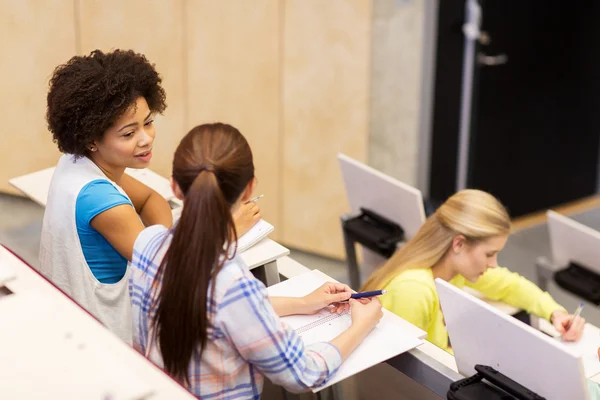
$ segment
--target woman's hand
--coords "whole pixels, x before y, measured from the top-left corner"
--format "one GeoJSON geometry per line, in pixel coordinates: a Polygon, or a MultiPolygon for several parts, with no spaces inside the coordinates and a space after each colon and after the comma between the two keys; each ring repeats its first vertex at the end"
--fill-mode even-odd
{"type": "Polygon", "coordinates": [[[337,347],[342,357],[342,360],[346,360],[348,357],[372,330],[377,324],[383,316],[382,306],[380,300],[376,297],[372,298],[350,299],[352,325],[330,342],[337,347]]]}
{"type": "Polygon", "coordinates": [[[585,323],[585,319],[579,316],[573,320],[573,315],[568,314],[562,310],[557,310],[552,313],[551,317],[551,321],[554,326],[559,332],[564,340],[569,341],[578,341],[581,337],[584,327],[585,323]]]}
{"type": "Polygon", "coordinates": [[[378,297],[374,297],[370,298],[364,298],[356,300],[350,298],[352,324],[362,326],[369,333],[377,324],[383,316],[383,312],[381,303],[378,297]]]}
{"type": "Polygon", "coordinates": [[[249,203],[240,205],[240,206],[233,214],[233,219],[235,224],[238,237],[242,236],[252,228],[261,218],[260,209],[258,205],[254,202],[249,202],[249,203]]]}
{"type": "Polygon", "coordinates": [[[332,305],[330,311],[333,312],[341,313],[350,309],[350,303],[340,303],[340,302],[349,300],[352,293],[352,291],[349,286],[339,283],[331,282],[327,282],[317,289],[302,298],[304,314],[314,314],[326,307],[332,305]]]}

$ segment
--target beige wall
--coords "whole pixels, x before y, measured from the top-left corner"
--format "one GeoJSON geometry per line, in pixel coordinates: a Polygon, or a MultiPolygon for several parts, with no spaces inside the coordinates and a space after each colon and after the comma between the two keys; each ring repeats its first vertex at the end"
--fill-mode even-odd
{"type": "Polygon", "coordinates": [[[366,162],[368,142],[370,33],[371,29],[371,2],[363,0],[298,0],[286,2],[284,36],[283,85],[284,89],[283,144],[283,241],[305,250],[314,251],[333,257],[343,257],[343,244],[339,216],[348,209],[341,175],[336,157],[339,151],[366,162]]]}
{"type": "Polygon", "coordinates": [[[76,52],[75,30],[72,23],[75,12],[72,0],[39,1],[32,0],[22,1],[0,1],[0,53],[2,57],[0,64],[0,120],[2,124],[0,155],[0,189],[9,190],[8,179],[56,164],[59,154],[46,127],[45,115],[48,80],[55,66],[66,60],[76,52]]]}
{"type": "Polygon", "coordinates": [[[74,54],[86,54],[95,49],[131,48],[145,54],[163,76],[168,106],[165,116],[157,118],[157,134],[152,169],[167,177],[170,173],[171,157],[180,139],[191,127],[200,123],[220,120],[237,126],[249,140],[254,152],[260,193],[266,194],[260,203],[265,218],[276,226],[274,237],[290,246],[334,257],[343,257],[339,216],[348,209],[335,154],[341,151],[364,162],[369,157],[375,166],[389,171],[391,157],[402,157],[404,164],[392,174],[410,183],[414,173],[415,95],[418,73],[412,65],[418,56],[398,49],[398,45],[409,48],[418,36],[421,1],[398,2],[394,0],[133,0],[74,0],[34,1],[8,0],[0,3],[0,36],[12,39],[0,41],[1,54],[9,54],[0,65],[0,71],[11,78],[0,81],[2,95],[0,113],[4,126],[0,151],[0,190],[11,191],[7,179],[54,165],[59,155],[46,128],[44,117],[47,81],[55,66],[66,61],[74,54]],[[382,165],[374,155],[381,150],[392,151],[382,165]],[[396,34],[407,35],[403,41],[381,45],[380,40],[391,41],[396,34]],[[391,70],[397,68],[405,81],[401,86],[391,70]],[[388,106],[396,101],[395,96],[407,97],[399,107],[388,106]],[[393,64],[383,69],[388,52],[393,64]],[[385,88],[392,81],[396,82],[392,88],[385,88]]]}
{"type": "Polygon", "coordinates": [[[117,48],[134,50],[145,55],[155,66],[163,78],[163,86],[167,94],[167,108],[164,115],[156,118],[156,137],[151,168],[162,175],[169,176],[171,171],[172,155],[186,128],[185,112],[186,108],[185,88],[187,84],[185,74],[184,29],[181,22],[184,11],[184,0],[163,1],[159,0],[82,0],[76,2],[78,10],[77,24],[78,28],[78,54],[88,54],[95,49],[106,51],[117,48]]]}
{"type": "Polygon", "coordinates": [[[280,193],[281,159],[279,150],[281,137],[280,126],[280,90],[280,14],[283,2],[270,0],[235,1],[189,0],[186,15],[186,28],[188,77],[187,102],[189,109],[188,126],[220,120],[234,125],[245,135],[252,147],[258,181],[257,192],[266,195],[260,201],[263,217],[277,228],[271,237],[280,239],[282,230],[280,193]]]}

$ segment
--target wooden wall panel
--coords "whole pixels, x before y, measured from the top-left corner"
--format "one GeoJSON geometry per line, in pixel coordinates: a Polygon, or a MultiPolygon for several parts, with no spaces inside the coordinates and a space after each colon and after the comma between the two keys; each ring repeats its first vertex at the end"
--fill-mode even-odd
{"type": "Polygon", "coordinates": [[[284,22],[283,95],[283,205],[284,225],[282,241],[291,246],[338,258],[344,255],[339,215],[348,210],[342,179],[336,156],[339,151],[362,161],[366,160],[368,143],[370,34],[372,1],[362,0],[286,0],[284,22]]]}
{"type": "Polygon", "coordinates": [[[0,191],[18,192],[8,184],[8,179],[51,166],[56,163],[60,155],[47,128],[45,117],[48,80],[56,66],[68,60],[76,50],[73,0],[14,0],[0,2],[0,51],[2,58],[0,65],[0,119],[2,123],[0,154],[0,191]]]}
{"type": "Polygon", "coordinates": [[[277,227],[271,237],[280,238],[282,224],[280,218],[280,117],[280,59],[279,55],[280,37],[280,2],[275,0],[225,0],[221,1],[207,0],[187,0],[186,21],[189,84],[187,97],[189,109],[188,128],[202,123],[219,121],[229,123],[239,129],[249,141],[253,151],[257,176],[259,180],[257,191],[266,195],[259,201],[264,218],[277,227]]]}
{"type": "Polygon", "coordinates": [[[184,48],[184,28],[182,24],[184,12],[184,0],[171,0],[167,1],[155,0],[76,0],[79,8],[80,54],[87,54],[96,48],[106,52],[115,49],[131,49],[146,56],[150,62],[155,64],[157,71],[163,76],[163,86],[167,95],[167,108],[164,115],[156,118],[156,134],[151,169],[164,176],[170,177],[173,153],[180,140],[186,134],[185,113],[185,90],[186,86],[184,48]]]}
{"type": "Polygon", "coordinates": [[[368,145],[370,55],[372,0],[225,0],[221,1],[205,0],[90,0],[16,1],[0,3],[0,32],[13,39],[0,43],[6,56],[0,68],[10,78],[0,83],[3,92],[1,115],[6,123],[2,135],[4,145],[0,151],[0,190],[8,190],[7,179],[55,164],[59,154],[46,129],[44,117],[47,80],[54,67],[76,54],[86,54],[95,49],[130,48],[145,54],[163,76],[168,105],[165,116],[157,119],[157,133],[152,169],[165,176],[170,175],[172,154],[181,137],[193,126],[205,122],[221,121],[233,124],[247,137],[253,149],[259,182],[258,192],[266,195],[260,202],[265,219],[277,226],[273,237],[293,247],[335,257],[344,256],[338,215],[348,209],[335,154],[342,152],[366,161],[368,145]]]}

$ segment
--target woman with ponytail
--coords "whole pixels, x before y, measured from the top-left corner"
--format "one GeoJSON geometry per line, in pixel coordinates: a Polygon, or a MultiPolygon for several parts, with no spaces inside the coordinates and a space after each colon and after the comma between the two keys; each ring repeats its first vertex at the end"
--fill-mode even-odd
{"type": "Polygon", "coordinates": [[[300,392],[325,383],[382,317],[381,305],[377,299],[361,302],[350,299],[352,327],[331,341],[305,346],[298,334],[280,321],[279,316],[291,314],[310,314],[330,305],[338,311],[349,307],[338,303],[350,298],[350,287],[330,282],[303,298],[268,298],[265,286],[253,276],[236,251],[237,232],[231,215],[252,196],[255,180],[252,154],[248,143],[238,130],[229,125],[217,123],[195,127],[183,138],[174,155],[172,186],[175,194],[184,201],[182,216],[171,230],[159,225],[147,228],[140,235],[134,244],[130,290],[133,312],[134,342],[143,353],[197,396],[204,398],[220,398],[259,399],[261,394],[264,376],[292,392],[300,392]]]}
{"type": "Polygon", "coordinates": [[[475,289],[494,300],[499,300],[550,321],[566,340],[577,341],[581,336],[585,320],[577,317],[569,329],[565,330],[572,320],[563,307],[556,303],[547,292],[543,292],[534,284],[523,277],[497,265],[497,255],[505,245],[511,228],[508,212],[496,198],[485,192],[477,190],[463,190],[450,197],[424,224],[413,238],[396,252],[383,266],[372,274],[361,290],[387,289],[387,293],[380,298],[384,307],[429,333],[426,340],[450,352],[448,337],[434,282],[434,278],[440,278],[459,287],[467,286],[475,289]]]}

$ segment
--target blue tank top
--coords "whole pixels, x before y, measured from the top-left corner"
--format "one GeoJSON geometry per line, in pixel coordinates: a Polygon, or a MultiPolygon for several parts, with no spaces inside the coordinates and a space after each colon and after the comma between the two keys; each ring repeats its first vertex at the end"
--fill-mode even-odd
{"type": "Polygon", "coordinates": [[[125,274],[127,266],[127,259],[120,254],[103,236],[90,225],[91,220],[102,212],[119,205],[126,204],[133,206],[129,199],[118,191],[108,180],[98,179],[86,184],[79,193],[76,202],[76,226],[84,257],[95,278],[101,283],[110,284],[119,282],[125,274]]]}

